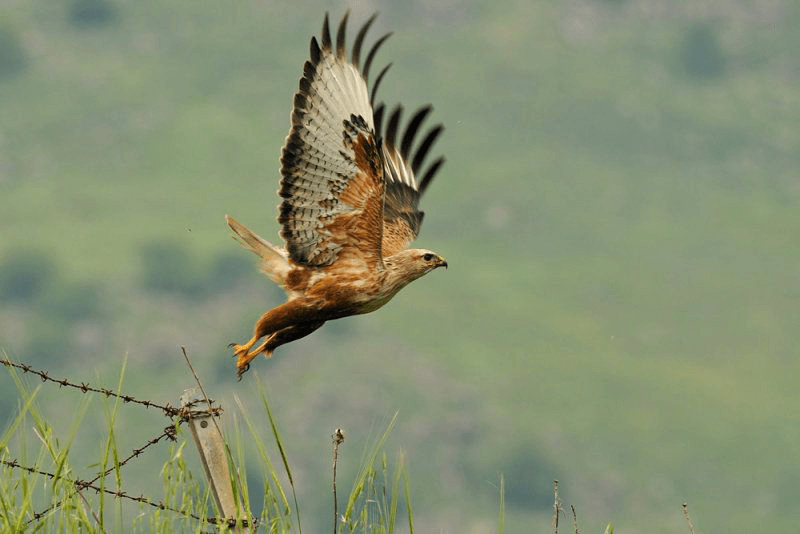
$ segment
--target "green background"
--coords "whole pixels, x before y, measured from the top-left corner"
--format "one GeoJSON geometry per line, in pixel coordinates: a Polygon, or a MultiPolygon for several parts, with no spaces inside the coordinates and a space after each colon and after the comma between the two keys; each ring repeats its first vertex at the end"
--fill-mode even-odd
{"type": "MultiPolygon", "coordinates": [[[[263,380],[287,443],[308,532],[329,528],[331,433],[340,426],[349,434],[341,452],[341,476],[351,476],[367,443],[399,411],[390,445],[409,459],[416,523],[421,532],[495,532],[499,474],[506,476],[506,526],[511,533],[548,530],[553,479],[559,479],[561,500],[576,507],[582,532],[599,532],[611,520],[619,533],[685,532],[680,506],[688,501],[698,532],[787,532],[800,525],[800,393],[800,208],[800,4],[787,0],[745,2],[622,0],[439,2],[353,4],[349,36],[375,10],[381,11],[370,38],[395,30],[374,64],[393,62],[378,98],[413,109],[430,101],[447,130],[433,152],[448,158],[422,202],[427,217],[417,244],[445,255],[451,267],[416,281],[378,313],[340,320],[252,365],[263,380]]],[[[256,269],[254,259],[231,240],[223,219],[227,213],[277,243],[278,157],[310,36],[318,33],[325,8],[336,22],[348,5],[300,6],[291,1],[37,1],[0,3],[0,348],[9,356],[65,377],[112,387],[126,357],[126,393],[172,404],[193,381],[178,347],[185,345],[207,390],[235,415],[234,395],[258,407],[252,375],[237,383],[227,343],[245,341],[257,316],[284,298],[256,269]]],[[[158,414],[130,409],[118,424],[122,448],[139,446],[164,428],[158,414]]],[[[155,454],[126,475],[133,495],[155,487],[162,458],[155,454]]],[[[78,394],[44,391],[48,412],[68,420],[78,394]]],[[[91,464],[103,425],[89,417],[81,452],[91,464]]],[[[0,409],[10,417],[18,402],[11,380],[0,377],[0,409]]]]}

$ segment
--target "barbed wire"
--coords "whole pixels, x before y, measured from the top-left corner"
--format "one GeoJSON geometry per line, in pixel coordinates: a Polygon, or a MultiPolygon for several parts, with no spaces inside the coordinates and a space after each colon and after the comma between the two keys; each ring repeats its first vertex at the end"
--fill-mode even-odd
{"type": "MultiPolygon", "coordinates": [[[[75,481],[76,491],[80,491],[81,487],[89,487],[101,478],[109,474],[119,467],[122,467],[134,458],[136,458],[145,450],[149,447],[157,443],[166,437],[172,441],[176,441],[177,426],[185,421],[181,418],[176,425],[170,425],[158,436],[150,440],[142,447],[134,450],[129,456],[117,464],[102,472],[87,482],[81,481],[75,481]]],[[[33,514],[33,518],[26,522],[26,525],[38,520],[51,510],[59,508],[63,503],[64,499],[50,506],[41,512],[33,514]]],[[[18,464],[16,466],[31,472],[31,468],[25,467],[18,464]]],[[[39,472],[39,474],[50,475],[47,473],[39,472]]],[[[2,463],[8,465],[7,461],[2,463]]]]}
{"type": "MultiPolygon", "coordinates": [[[[171,425],[167,426],[161,434],[147,441],[143,446],[133,449],[129,456],[106,470],[99,473],[91,480],[70,480],[65,477],[20,464],[16,459],[8,460],[0,460],[1,464],[13,469],[20,469],[30,473],[45,476],[53,480],[62,479],[74,485],[76,492],[87,489],[144,504],[162,510],[171,511],[193,519],[215,525],[225,523],[232,527],[238,524],[244,527],[257,526],[258,518],[240,520],[199,516],[193,513],[168,506],[161,501],[155,502],[142,495],[137,497],[120,490],[114,491],[99,487],[95,485],[98,480],[140,456],[145,450],[166,438],[172,441],[176,440],[177,430],[180,425],[201,413],[219,416],[222,412],[222,408],[209,406],[207,410],[196,410],[194,401],[179,409],[168,404],[161,404],[146,400],[141,400],[129,395],[119,394],[107,388],[97,388],[83,382],[76,384],[64,378],[58,379],[52,378],[47,372],[36,369],[29,365],[0,358],[0,363],[7,367],[18,369],[24,373],[36,375],[43,381],[57,384],[61,387],[68,387],[79,390],[83,393],[97,393],[148,408],[152,407],[161,410],[168,418],[179,418],[171,425]]],[[[62,505],[63,499],[40,512],[34,512],[32,518],[25,525],[41,520],[46,514],[62,505]]]]}
{"type": "MultiPolygon", "coordinates": [[[[124,499],[148,505],[161,510],[171,511],[199,521],[204,521],[210,524],[217,524],[221,521],[233,526],[237,524],[236,520],[232,519],[220,519],[212,517],[201,517],[191,512],[172,507],[164,503],[163,501],[155,502],[142,495],[138,496],[133,496],[123,491],[115,491],[99,487],[93,483],[97,480],[92,481],[80,480],[82,479],[71,480],[65,477],[20,464],[15,458],[11,460],[0,460],[0,464],[4,465],[13,469],[19,469],[29,473],[44,476],[52,480],[64,480],[75,486],[77,492],[85,489],[89,489],[93,490],[97,493],[103,493],[124,499]]],[[[26,523],[41,520],[49,511],[58,506],[55,505],[41,512],[33,514],[33,518],[26,523]]],[[[240,520],[239,523],[246,528],[249,524],[248,520],[240,520]]]]}
{"type": "MultiPolygon", "coordinates": [[[[154,502],[141,495],[137,497],[130,495],[123,491],[115,491],[99,487],[90,481],[82,480],[81,479],[71,480],[65,477],[20,464],[15,458],[11,460],[0,460],[0,463],[8,467],[25,471],[29,473],[44,476],[52,480],[63,480],[70,483],[75,486],[77,492],[86,489],[91,489],[98,493],[103,493],[125,499],[149,505],[156,508],[177,512],[201,521],[201,517],[176,509],[172,508],[162,502],[154,502]]],[[[50,511],[59,505],[54,505],[49,508],[39,513],[33,513],[33,518],[27,523],[40,520],[50,511]]]]}
{"type": "Polygon", "coordinates": [[[160,435],[148,441],[145,445],[140,448],[135,448],[129,456],[121,461],[115,466],[110,467],[105,471],[97,475],[97,476],[89,482],[93,483],[101,478],[111,473],[116,469],[122,467],[134,458],[136,458],[149,447],[156,444],[164,438],[166,437],[171,441],[176,441],[177,430],[177,426],[186,421],[183,418],[174,425],[167,426],[160,435]]]}
{"type": "MultiPolygon", "coordinates": [[[[169,404],[164,405],[147,400],[141,400],[129,395],[118,394],[107,388],[98,388],[90,386],[88,383],[81,382],[80,384],[74,383],[66,379],[57,379],[53,378],[45,371],[38,370],[27,364],[14,362],[6,359],[0,359],[0,363],[7,367],[12,367],[20,370],[24,373],[36,375],[44,382],[56,383],[61,387],[68,387],[80,390],[83,394],[91,392],[102,394],[108,397],[113,397],[121,400],[126,403],[134,403],[148,408],[152,407],[163,411],[166,416],[170,417],[183,416],[184,412],[182,408],[178,408],[174,407],[169,404]]],[[[214,408],[212,415],[219,415],[221,412],[221,408],[214,408]]]]}

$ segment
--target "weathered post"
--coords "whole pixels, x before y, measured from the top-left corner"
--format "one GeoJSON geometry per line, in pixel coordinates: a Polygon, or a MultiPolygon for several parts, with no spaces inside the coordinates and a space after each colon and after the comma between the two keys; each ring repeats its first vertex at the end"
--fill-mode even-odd
{"type": "MultiPolygon", "coordinates": [[[[193,388],[185,391],[181,398],[181,404],[188,419],[188,424],[192,434],[214,498],[218,507],[225,519],[236,519],[238,514],[233,490],[224,441],[215,419],[212,409],[213,401],[206,401],[203,397],[199,396],[197,390],[193,388]]],[[[236,525],[230,529],[233,533],[247,532],[238,521],[236,525]]]]}

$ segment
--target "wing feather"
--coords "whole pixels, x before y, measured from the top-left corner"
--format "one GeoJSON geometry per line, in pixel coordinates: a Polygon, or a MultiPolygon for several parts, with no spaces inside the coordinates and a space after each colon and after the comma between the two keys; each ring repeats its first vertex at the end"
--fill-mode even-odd
{"type": "Polygon", "coordinates": [[[294,263],[322,269],[342,260],[369,269],[382,269],[382,258],[402,250],[418,235],[423,216],[418,207],[420,198],[444,161],[441,157],[425,170],[418,185],[415,176],[421,169],[429,151],[443,129],[441,125],[430,128],[414,150],[423,123],[431,111],[430,105],[419,109],[401,132],[402,108],[398,105],[384,121],[385,108],[382,103],[373,110],[375,94],[390,65],[380,71],[370,91],[368,84],[369,71],[379,48],[392,33],[384,34],[369,49],[362,67],[360,63],[366,35],[377,15],[370,17],[357,32],[349,61],[347,57],[347,12],[340,22],[333,40],[328,14],[324,19],[320,36],[311,38],[309,60],[305,62],[291,116],[291,129],[282,150],[279,221],[289,258],[294,263]]]}
{"type": "Polygon", "coordinates": [[[311,39],[309,60],[305,63],[291,116],[291,129],[282,151],[279,221],[290,259],[296,263],[312,267],[326,267],[338,261],[362,262],[368,268],[381,268],[382,221],[384,168],[380,143],[375,134],[366,70],[383,38],[371,48],[364,71],[360,70],[358,62],[364,37],[375,16],[367,21],[358,33],[353,52],[354,61],[348,61],[346,47],[348,12],[338,26],[334,45],[327,13],[324,20],[319,42],[316,37],[311,39]]]}
{"type": "Polygon", "coordinates": [[[355,40],[353,47],[351,61],[357,68],[360,66],[360,57],[362,44],[367,32],[377,16],[376,12],[366,22],[359,31],[355,40]]]}
{"type": "MultiPolygon", "coordinates": [[[[399,137],[399,129],[402,116],[402,107],[397,105],[387,120],[383,147],[385,166],[385,196],[383,218],[384,223],[382,249],[383,256],[389,256],[406,248],[418,236],[424,213],[418,208],[420,199],[436,173],[444,162],[444,158],[437,159],[426,171],[421,182],[417,183],[415,176],[436,139],[443,130],[443,125],[438,125],[430,129],[416,149],[413,148],[414,141],[420,131],[421,125],[432,110],[432,106],[426,106],[416,111],[406,126],[403,135],[399,137]],[[399,148],[397,144],[397,138],[401,139],[399,148]]],[[[376,109],[375,122],[379,132],[383,122],[384,106],[382,102],[376,109]]]]}
{"type": "Polygon", "coordinates": [[[415,136],[420,126],[427,116],[432,110],[432,106],[428,105],[420,109],[416,112],[407,126],[406,131],[402,139],[400,151],[402,156],[405,160],[409,160],[409,153],[415,136]]]}
{"type": "Polygon", "coordinates": [[[371,65],[374,58],[380,46],[393,34],[390,32],[381,37],[373,46],[370,50],[364,65],[363,70],[364,78],[368,81],[368,76],[371,65]]]}
{"type": "MultiPolygon", "coordinates": [[[[374,99],[381,82],[389,69],[393,65],[390,63],[383,68],[375,80],[372,89],[371,94],[372,96],[370,100],[370,104],[374,106],[374,99]]],[[[377,129],[375,130],[379,132],[381,130],[377,129]]]]}

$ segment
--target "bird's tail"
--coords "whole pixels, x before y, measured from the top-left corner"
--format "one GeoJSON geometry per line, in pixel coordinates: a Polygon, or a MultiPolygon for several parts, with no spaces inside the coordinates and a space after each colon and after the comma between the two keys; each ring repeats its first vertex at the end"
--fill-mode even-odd
{"type": "Polygon", "coordinates": [[[240,243],[240,245],[254,253],[261,258],[260,268],[263,273],[278,285],[283,286],[290,267],[285,252],[265,240],[231,217],[227,215],[225,217],[227,223],[234,233],[234,239],[240,243]]]}

